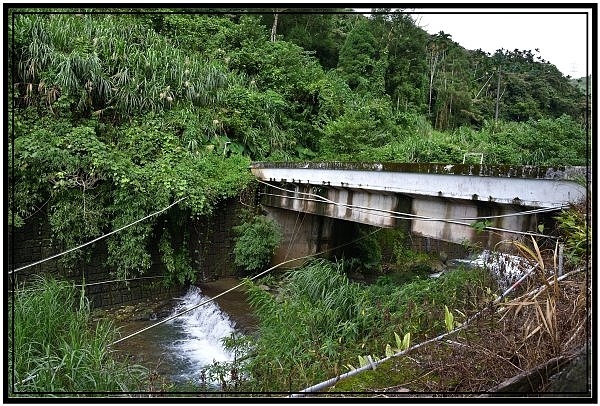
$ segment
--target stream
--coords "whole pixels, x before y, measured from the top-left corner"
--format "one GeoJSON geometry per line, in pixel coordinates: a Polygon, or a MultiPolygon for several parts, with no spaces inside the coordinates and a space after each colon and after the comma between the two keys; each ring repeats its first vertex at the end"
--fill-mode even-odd
{"type": "MultiPolygon", "coordinates": [[[[119,326],[122,337],[141,330],[177,314],[187,309],[195,308],[186,313],[118,343],[116,348],[129,356],[132,362],[143,365],[165,380],[174,383],[184,384],[190,382],[201,383],[201,370],[214,362],[232,361],[235,356],[223,347],[221,339],[234,333],[249,334],[256,330],[257,321],[251,312],[247,303],[247,296],[242,287],[233,290],[211,301],[208,300],[238,285],[241,281],[236,278],[224,278],[216,281],[192,285],[178,297],[173,298],[159,315],[152,315],[142,320],[121,322],[119,326]]],[[[504,254],[493,255],[486,250],[475,258],[449,260],[449,270],[461,264],[466,266],[487,267],[494,275],[502,289],[508,288],[523,273],[520,258],[504,254]]],[[[430,276],[437,277],[443,272],[439,272],[430,276]]]]}
{"type": "Polygon", "coordinates": [[[213,363],[233,360],[235,356],[223,347],[221,340],[234,332],[247,334],[255,328],[256,322],[248,307],[246,296],[241,287],[211,301],[207,300],[241,283],[237,278],[225,278],[220,280],[191,286],[179,296],[170,301],[170,308],[154,320],[139,320],[120,323],[119,327],[122,337],[135,332],[204,302],[206,303],[177,317],[118,343],[116,348],[129,355],[132,362],[143,365],[164,379],[173,383],[199,382],[202,368],[213,363]]]}

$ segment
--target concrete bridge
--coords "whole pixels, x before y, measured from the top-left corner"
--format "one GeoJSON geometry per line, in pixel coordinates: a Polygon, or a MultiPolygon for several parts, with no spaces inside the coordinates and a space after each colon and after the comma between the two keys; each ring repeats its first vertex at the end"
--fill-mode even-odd
{"type": "Polygon", "coordinates": [[[348,221],[382,227],[402,228],[414,236],[457,244],[469,243],[491,248],[500,241],[516,239],[527,232],[538,232],[538,224],[550,225],[556,212],[570,203],[585,199],[586,189],[577,179],[586,177],[586,167],[495,166],[471,164],[443,165],[439,164],[373,163],[311,162],[307,163],[276,162],[256,162],[251,165],[251,172],[264,184],[261,202],[270,216],[280,224],[284,232],[284,241],[274,260],[282,260],[320,251],[344,241],[339,237],[349,232],[348,221]],[[474,226],[477,221],[488,226],[490,232],[480,233],[474,226]]]}

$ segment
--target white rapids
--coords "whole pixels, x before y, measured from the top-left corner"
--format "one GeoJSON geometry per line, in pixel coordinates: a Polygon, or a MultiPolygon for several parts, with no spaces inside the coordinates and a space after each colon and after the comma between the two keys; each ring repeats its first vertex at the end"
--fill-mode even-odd
{"type": "Polygon", "coordinates": [[[175,315],[202,303],[206,303],[165,323],[174,327],[178,330],[177,337],[167,345],[172,357],[177,357],[184,366],[178,373],[179,380],[197,380],[203,367],[210,365],[214,362],[233,361],[234,354],[225,349],[221,340],[235,331],[235,323],[220,308],[214,301],[207,302],[210,298],[202,294],[200,288],[191,286],[180,302],[173,310],[171,316],[175,315]]]}
{"type": "Polygon", "coordinates": [[[500,289],[503,291],[507,289],[531,269],[532,265],[528,261],[521,257],[509,254],[485,250],[476,257],[469,259],[456,259],[450,261],[455,265],[461,264],[472,267],[480,267],[489,270],[498,283],[500,289]]]}

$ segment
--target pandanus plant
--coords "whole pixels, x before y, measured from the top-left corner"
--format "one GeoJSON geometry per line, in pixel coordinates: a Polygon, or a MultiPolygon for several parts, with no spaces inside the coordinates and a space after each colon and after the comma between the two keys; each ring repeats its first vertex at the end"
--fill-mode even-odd
{"type": "Polygon", "coordinates": [[[49,107],[61,95],[70,97],[72,106],[78,114],[92,113],[98,115],[112,110],[119,118],[147,112],[160,112],[172,108],[179,100],[199,106],[216,105],[223,99],[222,94],[232,76],[220,62],[203,60],[198,56],[175,47],[164,37],[127,16],[96,14],[21,14],[15,17],[14,37],[17,41],[14,52],[19,57],[18,69],[13,79],[20,89],[25,103],[32,104],[37,100],[46,100],[49,107]]]}

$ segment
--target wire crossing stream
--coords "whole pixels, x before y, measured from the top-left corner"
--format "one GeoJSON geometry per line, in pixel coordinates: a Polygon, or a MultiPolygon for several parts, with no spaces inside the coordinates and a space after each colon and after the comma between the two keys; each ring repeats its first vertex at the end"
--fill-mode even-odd
{"type": "MultiPolygon", "coordinates": [[[[221,308],[213,301],[208,303],[165,323],[165,327],[173,333],[173,340],[163,343],[164,347],[172,360],[172,364],[177,367],[171,374],[171,379],[177,382],[184,382],[190,380],[195,380],[199,372],[204,366],[209,365],[214,361],[220,362],[233,360],[234,356],[223,347],[221,339],[228,336],[235,331],[235,324],[221,308]]],[[[176,314],[205,301],[210,298],[202,294],[200,288],[191,285],[189,289],[177,307],[173,310],[172,315],[176,314]]]]}
{"type": "MultiPolygon", "coordinates": [[[[246,302],[246,295],[242,292],[234,291],[217,299],[133,337],[118,344],[119,349],[131,355],[132,361],[144,365],[165,379],[174,383],[199,382],[202,368],[213,363],[233,360],[234,355],[223,347],[221,339],[228,336],[233,332],[246,332],[251,329],[254,323],[246,302]]],[[[190,286],[183,296],[173,299],[174,305],[165,315],[165,319],[206,301],[217,294],[238,284],[239,280],[232,278],[225,279],[196,286],[190,286]]],[[[121,326],[120,331],[123,336],[156,323],[156,320],[143,320],[129,322],[121,326]]]]}

